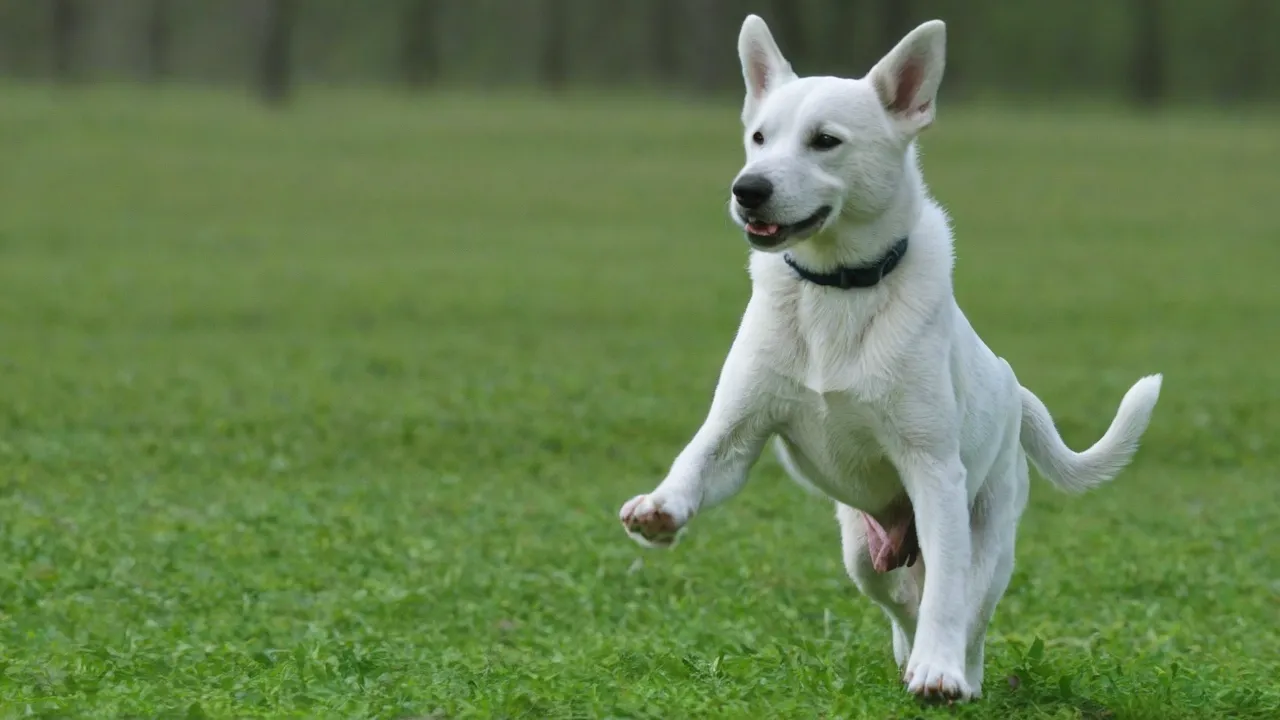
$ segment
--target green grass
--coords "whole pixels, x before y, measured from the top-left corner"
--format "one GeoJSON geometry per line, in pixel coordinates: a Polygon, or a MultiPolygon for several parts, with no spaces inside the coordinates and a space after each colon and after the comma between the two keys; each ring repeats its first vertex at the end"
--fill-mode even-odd
{"type": "Polygon", "coordinates": [[[700,421],[748,292],[744,244],[724,216],[724,196],[741,157],[735,105],[678,106],[651,100],[418,99],[323,93],[278,116],[228,97],[183,91],[88,90],[67,93],[0,87],[0,715],[62,717],[1151,718],[1276,717],[1280,712],[1280,563],[1277,552],[1280,452],[1279,136],[1274,119],[1162,118],[945,108],[923,144],[926,178],[956,221],[958,298],[981,335],[1049,405],[1069,442],[1078,448],[1101,435],[1126,387],[1145,372],[1165,372],[1163,395],[1137,461],[1110,487],[1070,499],[1036,478],[1019,539],[1017,570],[989,637],[985,700],[959,709],[921,707],[896,681],[887,622],[843,575],[833,508],[791,484],[767,454],[741,496],[696,521],[683,545],[667,554],[634,547],[615,522],[619,504],[654,486],[700,421]]]}

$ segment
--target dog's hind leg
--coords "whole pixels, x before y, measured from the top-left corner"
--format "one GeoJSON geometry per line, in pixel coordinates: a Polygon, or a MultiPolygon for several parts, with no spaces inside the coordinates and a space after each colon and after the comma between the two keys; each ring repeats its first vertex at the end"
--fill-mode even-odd
{"type": "MultiPolygon", "coordinates": [[[[985,594],[969,598],[974,612],[971,617],[967,643],[966,662],[966,681],[976,697],[981,696],[984,673],[985,641],[988,627],[998,604],[1008,586],[1014,563],[1012,548],[1000,548],[998,556],[981,558],[985,565],[989,563],[988,583],[985,594]]],[[[975,571],[980,570],[975,565],[975,571]]]]}
{"type": "Polygon", "coordinates": [[[984,671],[985,642],[988,628],[997,606],[1008,586],[1014,565],[1017,520],[1025,503],[1028,481],[1026,459],[1020,455],[1004,476],[984,486],[976,498],[971,510],[972,548],[971,570],[966,586],[966,607],[969,612],[966,654],[966,681],[976,697],[981,694],[984,671]]]}
{"type": "Polygon", "coordinates": [[[905,667],[911,651],[911,641],[915,634],[919,606],[920,570],[922,566],[919,562],[913,567],[902,567],[883,573],[876,570],[868,548],[867,529],[859,511],[846,505],[837,503],[837,517],[841,526],[843,560],[848,574],[859,590],[883,610],[892,622],[894,656],[900,670],[905,667]]]}

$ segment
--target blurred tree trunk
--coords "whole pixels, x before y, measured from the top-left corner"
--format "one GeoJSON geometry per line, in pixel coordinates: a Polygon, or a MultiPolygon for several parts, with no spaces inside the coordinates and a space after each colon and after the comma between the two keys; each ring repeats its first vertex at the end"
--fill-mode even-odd
{"type": "Polygon", "coordinates": [[[1131,95],[1134,102],[1141,106],[1154,107],[1164,98],[1166,90],[1165,61],[1165,46],[1163,40],[1163,9],[1161,0],[1132,0],[1133,24],[1131,67],[1131,95]]]}
{"type": "Polygon", "coordinates": [[[151,0],[146,27],[146,75],[152,82],[163,80],[170,74],[171,38],[171,0],[151,0]]]}
{"type": "Polygon", "coordinates": [[[825,46],[824,51],[831,66],[824,72],[849,77],[859,77],[869,69],[871,61],[867,59],[870,55],[865,47],[858,47],[856,40],[856,29],[861,21],[861,15],[866,9],[862,0],[829,0],[830,7],[824,33],[825,46]]]}
{"type": "Polygon", "coordinates": [[[648,14],[649,41],[653,69],[660,83],[665,86],[673,85],[679,80],[678,43],[680,36],[678,36],[680,4],[679,0],[650,0],[647,4],[648,14]]]}
{"type": "Polygon", "coordinates": [[[79,72],[77,47],[82,21],[82,8],[76,0],[53,0],[51,7],[53,70],[55,78],[62,82],[69,82],[78,79],[79,72]]]}
{"type": "Polygon", "coordinates": [[[623,58],[624,35],[629,35],[636,24],[629,21],[613,2],[604,2],[600,0],[580,0],[579,5],[573,9],[573,15],[585,18],[585,29],[582,40],[577,46],[584,62],[579,63],[577,73],[592,81],[603,82],[608,86],[631,83],[645,73],[637,71],[636,63],[623,58]]]}
{"type": "Polygon", "coordinates": [[[295,15],[295,0],[265,0],[261,46],[259,54],[257,83],[259,95],[266,104],[275,106],[287,103],[292,91],[292,38],[295,15]]]}
{"type": "Polygon", "coordinates": [[[803,68],[809,58],[808,47],[805,42],[803,25],[797,0],[769,0],[766,11],[762,14],[783,54],[793,66],[797,73],[812,72],[803,68]]]}
{"type": "Polygon", "coordinates": [[[1264,82],[1266,59],[1266,51],[1271,31],[1267,16],[1267,5],[1275,0],[1239,0],[1231,27],[1235,28],[1238,41],[1235,45],[1233,55],[1221,70],[1227,74],[1220,85],[1220,96],[1225,100],[1234,102],[1254,100],[1261,96],[1264,82]]]}
{"type": "Polygon", "coordinates": [[[538,64],[538,72],[539,80],[543,87],[554,92],[562,91],[568,81],[568,27],[569,17],[568,0],[543,0],[543,14],[544,28],[538,64]]]}
{"type": "Polygon", "coordinates": [[[688,5],[689,21],[693,34],[692,41],[696,50],[693,80],[695,90],[703,93],[714,94],[725,89],[729,77],[728,68],[737,66],[736,53],[736,39],[743,17],[732,18],[728,14],[729,6],[726,0],[698,0],[688,5]]]}
{"type": "Polygon", "coordinates": [[[881,22],[880,27],[881,33],[875,53],[875,57],[879,58],[890,51],[912,29],[913,7],[914,3],[910,0],[880,0],[881,22]]]}
{"type": "Polygon", "coordinates": [[[436,31],[439,15],[438,0],[406,0],[401,29],[401,68],[404,81],[412,87],[420,88],[437,80],[439,72],[439,58],[436,45],[436,31]]]}

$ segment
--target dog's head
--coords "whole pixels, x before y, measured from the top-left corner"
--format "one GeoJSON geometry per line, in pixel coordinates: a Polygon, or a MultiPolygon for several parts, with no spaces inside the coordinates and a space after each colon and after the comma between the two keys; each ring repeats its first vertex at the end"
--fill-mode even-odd
{"type": "Polygon", "coordinates": [[[926,22],[909,33],[862,78],[798,77],[780,51],[763,19],[749,14],[740,30],[738,49],[747,91],[742,113],[747,161],[732,183],[731,216],[741,226],[754,249],[776,252],[825,231],[840,217],[869,222],[890,207],[905,173],[906,154],[913,139],[934,121],[937,93],[945,65],[945,24],[937,20],[926,22]]]}

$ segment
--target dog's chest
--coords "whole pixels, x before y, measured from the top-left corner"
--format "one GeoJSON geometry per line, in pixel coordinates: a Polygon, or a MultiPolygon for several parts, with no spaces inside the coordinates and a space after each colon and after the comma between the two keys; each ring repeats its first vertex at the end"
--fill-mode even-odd
{"type": "Polygon", "coordinates": [[[874,396],[881,390],[879,360],[883,353],[883,340],[875,319],[883,301],[875,295],[835,295],[815,293],[812,288],[801,288],[781,317],[790,317],[789,328],[796,351],[788,373],[805,387],[822,396],[823,400],[814,402],[814,412],[828,412],[830,408],[842,405],[838,392],[866,398],[874,396]]]}
{"type": "Polygon", "coordinates": [[[841,392],[820,393],[814,392],[797,404],[779,432],[788,459],[819,489],[840,502],[871,513],[890,505],[902,492],[901,482],[896,469],[886,456],[877,431],[882,421],[875,407],[841,392]]]}
{"type": "Polygon", "coordinates": [[[886,457],[882,445],[889,392],[900,349],[895,346],[895,320],[884,292],[833,293],[803,283],[762,262],[758,271],[762,295],[769,299],[766,327],[773,370],[790,381],[781,394],[787,398],[778,434],[783,454],[811,483],[836,500],[870,513],[890,506],[903,492],[897,470],[886,457]]]}

